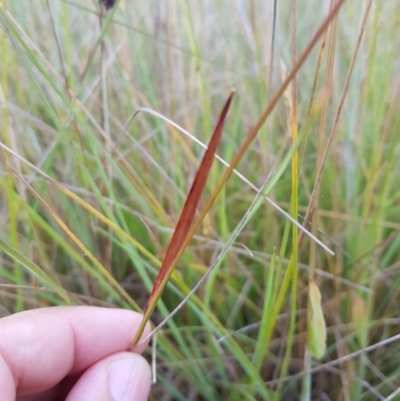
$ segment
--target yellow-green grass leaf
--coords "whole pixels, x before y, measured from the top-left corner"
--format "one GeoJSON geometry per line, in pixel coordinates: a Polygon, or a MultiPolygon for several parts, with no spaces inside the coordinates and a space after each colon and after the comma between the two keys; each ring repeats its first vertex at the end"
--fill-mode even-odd
{"type": "Polygon", "coordinates": [[[310,300],[311,312],[309,315],[309,320],[308,324],[309,332],[309,348],[311,355],[315,358],[321,358],[326,350],[326,327],[325,320],[323,314],[321,302],[321,294],[317,286],[313,280],[309,278],[309,296],[310,300]]]}

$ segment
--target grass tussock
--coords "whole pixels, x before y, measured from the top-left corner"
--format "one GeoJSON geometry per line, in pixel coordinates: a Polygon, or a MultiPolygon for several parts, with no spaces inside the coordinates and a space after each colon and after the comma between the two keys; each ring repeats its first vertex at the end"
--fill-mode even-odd
{"type": "Polygon", "coordinates": [[[285,2],[239,1],[101,1],[42,1],[1,1],[1,120],[0,199],[1,217],[0,312],[3,316],[29,308],[65,304],[107,305],[140,310],[145,306],[204,151],[222,107],[232,87],[236,90],[221,142],[196,214],[204,217],[176,267],[151,319],[156,326],[168,316],[208,271],[207,279],[157,335],[157,381],[150,399],[177,400],[376,400],[391,396],[400,385],[398,368],[400,235],[399,202],[400,79],[399,36],[400,9],[395,2],[347,1],[312,44],[312,39],[336,2],[309,0],[285,2]],[[230,177],[225,163],[233,163],[236,170],[230,177]]]}

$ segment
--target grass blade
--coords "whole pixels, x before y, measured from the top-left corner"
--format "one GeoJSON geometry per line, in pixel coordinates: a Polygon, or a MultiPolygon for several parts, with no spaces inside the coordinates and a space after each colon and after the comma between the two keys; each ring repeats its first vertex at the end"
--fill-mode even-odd
{"type": "Polygon", "coordinates": [[[209,144],[208,148],[205,153],[185,203],[159,272],[156,278],[144,315],[142,322],[137,332],[133,341],[133,346],[137,343],[149,318],[155,307],[157,302],[161,295],[175,266],[177,254],[182,251],[182,247],[187,237],[195,216],[195,212],[202,193],[213,162],[214,156],[221,138],[224,124],[234,94],[233,90],[229,96],[220,115],[209,144]]]}

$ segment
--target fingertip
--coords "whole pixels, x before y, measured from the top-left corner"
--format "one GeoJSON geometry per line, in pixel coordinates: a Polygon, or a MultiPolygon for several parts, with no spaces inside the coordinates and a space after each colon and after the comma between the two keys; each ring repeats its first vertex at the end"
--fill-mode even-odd
{"type": "MultiPolygon", "coordinates": [[[[17,396],[23,396],[42,392],[54,387],[67,376],[74,376],[80,374],[94,364],[110,355],[130,349],[132,341],[143,317],[140,313],[126,310],[80,306],[70,306],[39,309],[23,312],[0,320],[0,358],[12,378],[12,392],[18,387],[17,396]]],[[[5,377],[0,365],[0,401],[7,400],[3,394],[2,382],[5,377]]],[[[136,354],[143,352],[147,345],[148,340],[133,350],[136,354]]],[[[147,336],[150,331],[150,325],[146,325],[143,336],[147,336]]]]}
{"type": "Polygon", "coordinates": [[[82,375],[68,395],[66,401],[75,401],[87,399],[95,399],[99,401],[128,401],[133,400],[142,401],[146,401],[149,395],[151,384],[151,373],[150,368],[146,360],[140,355],[128,352],[122,352],[104,359],[91,367],[82,375]]]}
{"type": "Polygon", "coordinates": [[[131,354],[131,356],[123,359],[116,360],[110,363],[109,368],[108,379],[109,391],[113,401],[124,401],[131,400],[146,401],[150,392],[151,382],[151,372],[148,364],[142,356],[135,354],[131,354]]]}
{"type": "Polygon", "coordinates": [[[0,353],[0,386],[1,400],[7,401],[11,401],[15,400],[16,396],[16,387],[13,376],[6,362],[0,353]]]}

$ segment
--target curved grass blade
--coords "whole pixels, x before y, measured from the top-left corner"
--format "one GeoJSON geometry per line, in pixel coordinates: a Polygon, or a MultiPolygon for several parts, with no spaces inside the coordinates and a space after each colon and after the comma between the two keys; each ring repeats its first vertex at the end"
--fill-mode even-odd
{"type": "Polygon", "coordinates": [[[186,240],[195,216],[196,209],[202,193],[219,143],[221,138],[224,124],[234,93],[232,90],[227,100],[221,113],[207,149],[204,155],[186,200],[175,230],[169,245],[158,275],[157,276],[145,310],[143,319],[133,341],[133,346],[137,343],[149,318],[155,307],[165,287],[174,268],[176,258],[186,240]]]}

